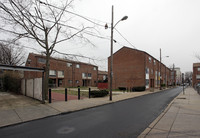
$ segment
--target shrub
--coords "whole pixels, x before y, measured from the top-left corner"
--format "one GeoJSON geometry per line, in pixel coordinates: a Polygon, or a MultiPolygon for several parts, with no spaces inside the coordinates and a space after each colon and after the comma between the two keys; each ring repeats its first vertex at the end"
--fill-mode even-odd
{"type": "Polygon", "coordinates": [[[19,93],[21,89],[21,79],[20,75],[16,72],[8,72],[4,74],[3,79],[3,87],[4,91],[9,91],[19,93]]]}
{"type": "Polygon", "coordinates": [[[126,91],[126,87],[118,87],[119,90],[126,91]]]}
{"type": "Polygon", "coordinates": [[[161,84],[161,87],[165,87],[165,84],[161,84]]]}
{"type": "Polygon", "coordinates": [[[90,92],[90,95],[93,97],[103,97],[107,95],[108,95],[108,91],[104,90],[94,90],[90,92]]]}
{"type": "Polygon", "coordinates": [[[139,86],[137,87],[133,87],[132,89],[133,93],[135,91],[145,91],[146,89],[146,87],[144,86],[139,86]]]}

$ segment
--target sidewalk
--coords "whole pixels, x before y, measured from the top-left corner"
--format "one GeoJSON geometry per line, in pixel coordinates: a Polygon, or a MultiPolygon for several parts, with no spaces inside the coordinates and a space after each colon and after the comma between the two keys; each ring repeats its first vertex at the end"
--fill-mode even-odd
{"type": "Polygon", "coordinates": [[[200,137],[200,96],[194,89],[190,87],[191,88],[187,88],[184,96],[183,92],[179,94],[179,96],[175,98],[163,113],[143,132],[139,137],[140,138],[155,138],[182,137],[200,137]]]}
{"type": "MultiPolygon", "coordinates": [[[[26,97],[22,95],[10,95],[10,99],[7,93],[0,93],[1,94],[0,99],[0,127],[3,127],[11,125],[28,121],[34,120],[51,116],[56,115],[68,113],[76,111],[90,108],[106,104],[108,104],[119,101],[144,95],[149,94],[153,93],[152,92],[146,91],[143,92],[119,93],[117,93],[118,95],[113,94],[113,99],[114,100],[110,101],[108,95],[107,97],[99,98],[87,98],[79,100],[72,100],[66,101],[68,102],[62,101],[52,102],[51,104],[47,103],[46,104],[42,104],[38,101],[32,99],[28,97],[26,97]]],[[[158,93],[158,90],[154,91],[158,93]]]]}

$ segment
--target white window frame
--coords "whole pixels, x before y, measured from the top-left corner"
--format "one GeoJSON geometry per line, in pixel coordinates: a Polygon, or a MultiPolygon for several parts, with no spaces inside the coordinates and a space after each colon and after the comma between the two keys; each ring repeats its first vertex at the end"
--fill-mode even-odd
{"type": "Polygon", "coordinates": [[[76,68],[80,68],[80,64],[76,64],[76,68]]]}
{"type": "Polygon", "coordinates": [[[51,76],[55,76],[56,78],[56,70],[49,70],[49,75],[51,76]]]}
{"type": "Polygon", "coordinates": [[[72,67],[72,63],[67,63],[67,67],[72,67]]]}

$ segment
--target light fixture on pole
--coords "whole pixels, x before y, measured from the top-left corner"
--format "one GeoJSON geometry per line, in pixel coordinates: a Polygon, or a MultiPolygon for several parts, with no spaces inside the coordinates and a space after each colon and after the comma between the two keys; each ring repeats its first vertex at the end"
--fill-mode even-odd
{"type": "MultiPolygon", "coordinates": [[[[161,84],[161,80],[162,76],[161,77],[162,72],[161,74],[162,70],[161,68],[162,64],[162,60],[161,49],[160,47],[160,77],[159,75],[160,79],[160,90],[162,90],[161,84]]],[[[165,83],[166,83],[166,66],[165,68],[165,83]]],[[[168,57],[170,56],[165,56],[168,57]]],[[[164,78],[164,77],[163,76],[163,78],[164,78]]],[[[166,84],[165,84],[165,85],[166,85],[166,84]]]]}
{"type": "MultiPolygon", "coordinates": [[[[111,49],[110,64],[110,94],[109,98],[111,102],[112,100],[112,86],[113,72],[113,31],[116,25],[121,21],[127,20],[128,18],[128,16],[125,16],[114,25],[113,26],[114,18],[114,7],[112,4],[112,12],[111,27],[111,49]]],[[[107,23],[105,26],[105,29],[109,28],[108,27],[107,23]]]]}

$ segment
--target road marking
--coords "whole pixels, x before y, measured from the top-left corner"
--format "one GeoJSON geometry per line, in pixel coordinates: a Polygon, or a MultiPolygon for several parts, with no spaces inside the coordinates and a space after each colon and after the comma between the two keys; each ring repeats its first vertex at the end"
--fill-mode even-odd
{"type": "Polygon", "coordinates": [[[67,134],[72,132],[76,129],[72,127],[70,127],[66,126],[68,127],[63,127],[57,130],[57,133],[60,134],[67,134]]]}

